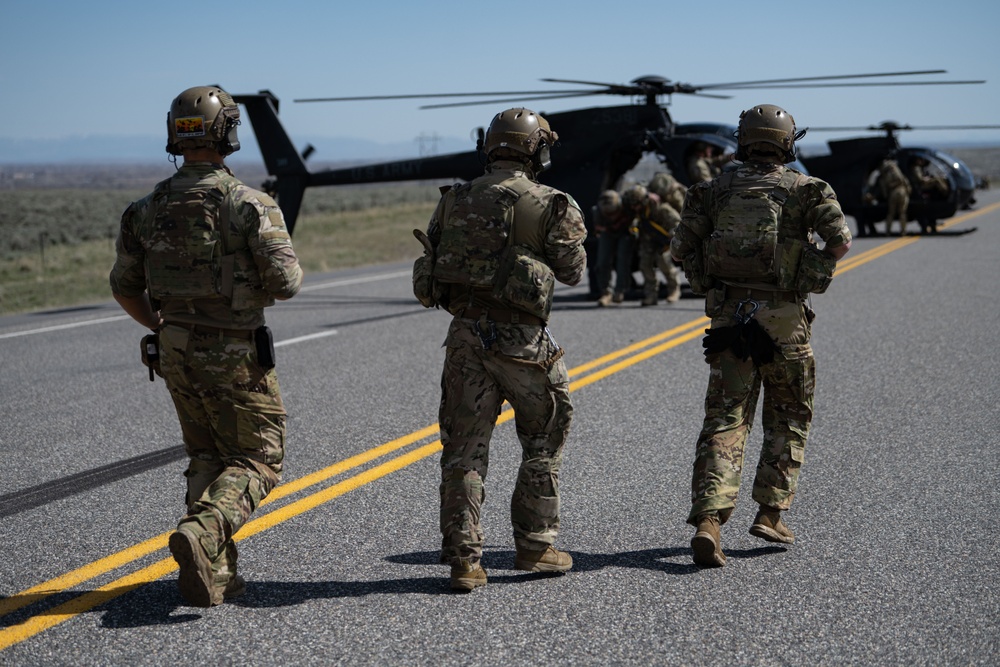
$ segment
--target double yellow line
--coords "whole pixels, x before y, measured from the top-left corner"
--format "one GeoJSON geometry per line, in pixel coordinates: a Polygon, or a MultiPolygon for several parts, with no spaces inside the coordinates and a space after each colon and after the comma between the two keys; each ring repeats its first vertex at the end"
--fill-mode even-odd
{"type": "MultiPolygon", "coordinates": [[[[894,251],[917,242],[922,236],[903,236],[881,244],[857,255],[850,254],[838,263],[835,275],[842,274],[894,251]]],[[[980,216],[1000,208],[1000,201],[978,210],[954,217],[939,225],[939,229],[943,230],[961,223],[975,217],[980,216]]]]}
{"type": "MultiPolygon", "coordinates": [[[[168,557],[149,565],[29,618],[22,623],[0,630],[0,651],[144,585],[157,580],[177,569],[176,563],[168,557]]],[[[240,541],[441,451],[440,439],[435,440],[321,490],[255,518],[246,523],[234,539],[240,541]]],[[[633,344],[570,370],[570,392],[589,385],[699,336],[710,320],[702,317],[633,344]]],[[[0,601],[0,617],[69,590],[78,585],[136,561],[167,546],[168,531],[138,544],[11,596],[0,601]]],[[[394,452],[437,435],[439,431],[438,423],[426,427],[341,461],[321,470],[277,487],[261,505],[270,504],[394,452]]],[[[499,425],[513,418],[513,411],[507,408],[498,418],[499,425]]]]}
{"type": "MultiPolygon", "coordinates": [[[[144,585],[157,580],[177,569],[176,563],[169,556],[29,618],[23,622],[0,630],[0,651],[144,585]]],[[[440,440],[436,439],[321,490],[253,519],[243,526],[235,540],[241,541],[358,488],[439,452],[441,448],[440,440]]],[[[711,320],[701,317],[588,362],[570,370],[570,391],[576,391],[700,336],[711,320]]],[[[0,617],[45,600],[102,575],[135,562],[167,546],[167,532],[11,596],[0,600],[0,617]]],[[[394,452],[436,436],[440,425],[433,424],[407,435],[343,460],[323,469],[277,487],[261,505],[270,504],[314,486],[394,452]]],[[[838,264],[837,274],[843,273],[917,241],[920,236],[896,238],[838,264]]],[[[998,203],[978,211],[951,219],[942,229],[1000,208],[998,203]]],[[[513,418],[513,412],[507,408],[499,417],[498,425],[513,418]]]]}

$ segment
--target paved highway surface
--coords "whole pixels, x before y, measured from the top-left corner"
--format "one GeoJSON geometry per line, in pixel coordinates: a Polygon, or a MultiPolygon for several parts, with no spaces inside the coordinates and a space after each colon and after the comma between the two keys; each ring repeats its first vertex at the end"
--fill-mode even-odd
{"type": "Polygon", "coordinates": [[[138,359],[142,330],[110,302],[88,307],[0,318],[0,436],[5,486],[0,492],[0,665],[655,664],[712,665],[985,665],[1000,662],[1000,534],[994,513],[1000,500],[998,433],[1000,193],[991,190],[936,237],[857,239],[828,294],[813,297],[818,378],[815,419],[798,497],[787,517],[798,541],[787,549],[759,541],[746,533],[753,515],[748,486],[761,435],[752,433],[741,504],[723,531],[727,567],[701,571],[690,562],[689,476],[708,374],[699,343],[704,324],[701,300],[689,297],[672,306],[595,309],[582,287],[559,289],[551,328],[571,370],[575,417],[562,473],[563,527],[559,542],[576,560],[567,576],[541,576],[515,571],[507,505],[520,452],[507,413],[496,431],[484,517],[490,585],[465,596],[448,591],[446,567],[437,563],[437,406],[447,315],[420,307],[411,295],[408,264],[309,276],[301,295],[268,311],[289,416],[286,479],[240,534],[241,570],[250,583],[246,597],[206,611],[183,605],[165,540],[184,508],[179,429],[163,381],[150,382],[138,359]]]}

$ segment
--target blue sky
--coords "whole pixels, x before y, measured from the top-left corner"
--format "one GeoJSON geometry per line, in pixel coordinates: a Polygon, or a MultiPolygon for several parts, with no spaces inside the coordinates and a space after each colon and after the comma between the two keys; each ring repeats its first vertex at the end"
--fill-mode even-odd
{"type": "MultiPolygon", "coordinates": [[[[670,109],[675,121],[735,122],[741,109],[760,103],[777,103],[793,113],[800,126],[869,125],[889,119],[913,125],[1000,124],[1000,41],[996,36],[1000,6],[995,0],[826,2],[610,2],[549,0],[545,3],[342,1],[319,2],[163,3],[109,0],[74,3],[45,0],[0,0],[3,36],[0,45],[0,139],[29,140],[112,135],[162,137],[169,100],[188,86],[217,83],[234,93],[268,88],[281,99],[281,118],[298,146],[321,137],[348,137],[383,142],[412,142],[421,134],[464,138],[510,103],[445,110],[418,110],[419,101],[295,104],[293,98],[496,90],[544,90],[543,77],[622,83],[649,73],[692,85],[776,78],[933,69],[949,71],[932,79],[987,79],[983,85],[801,90],[738,91],[729,101],[674,95],[670,109]]],[[[1000,130],[970,132],[909,132],[900,137],[904,144],[967,140],[1000,141],[1000,130]]],[[[526,103],[541,112],[624,103],[617,97],[588,97],[575,100],[526,103]]],[[[832,137],[811,135],[808,142],[832,137]]]]}

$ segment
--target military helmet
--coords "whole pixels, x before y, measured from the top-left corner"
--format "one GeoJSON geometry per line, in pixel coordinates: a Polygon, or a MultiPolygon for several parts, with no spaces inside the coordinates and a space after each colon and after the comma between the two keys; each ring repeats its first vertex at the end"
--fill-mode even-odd
{"type": "Polygon", "coordinates": [[[552,131],[547,120],[535,112],[525,108],[511,108],[497,114],[493,119],[486,134],[484,142],[484,151],[488,157],[497,149],[507,149],[528,156],[534,156],[542,146],[551,147],[559,137],[552,131]]]}
{"type": "Polygon", "coordinates": [[[625,207],[632,209],[631,208],[637,205],[645,203],[648,197],[648,191],[646,187],[640,184],[636,184],[625,190],[622,196],[622,200],[625,207]]]}
{"type": "Polygon", "coordinates": [[[614,190],[606,190],[600,194],[597,202],[598,210],[605,216],[613,216],[622,210],[622,199],[618,192],[614,190]]]}
{"type": "Polygon", "coordinates": [[[773,145],[781,149],[786,163],[795,160],[794,141],[805,135],[805,130],[797,134],[793,117],[779,106],[766,104],[756,106],[741,112],[737,133],[738,147],[736,159],[745,161],[748,156],[747,147],[755,143],[765,143],[773,145]]]}
{"type": "Polygon", "coordinates": [[[199,86],[187,89],[175,98],[171,104],[167,119],[168,135],[167,152],[173,155],[181,155],[185,149],[204,147],[214,149],[224,156],[239,150],[240,146],[235,129],[240,123],[240,112],[239,107],[231,96],[219,87],[211,86],[199,86]]]}

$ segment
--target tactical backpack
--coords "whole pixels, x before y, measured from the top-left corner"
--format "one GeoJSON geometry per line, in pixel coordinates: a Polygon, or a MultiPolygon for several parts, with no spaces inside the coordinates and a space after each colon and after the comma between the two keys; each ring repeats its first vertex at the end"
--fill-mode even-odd
{"type": "Polygon", "coordinates": [[[724,281],[775,284],[781,289],[792,289],[801,248],[788,243],[780,231],[784,205],[797,178],[796,172],[785,169],[778,182],[768,189],[752,184],[734,186],[736,172],[726,172],[713,182],[715,191],[713,216],[714,229],[705,241],[704,256],[707,274],[724,281]]]}
{"type": "Polygon", "coordinates": [[[778,182],[770,189],[750,186],[737,190],[732,189],[736,172],[727,172],[714,181],[715,193],[714,229],[704,244],[705,271],[709,276],[731,283],[763,283],[781,290],[792,290],[802,294],[824,292],[831,283],[836,262],[808,239],[795,236],[798,230],[782,225],[784,205],[798,177],[798,172],[785,168],[778,182]]]}
{"type": "Polygon", "coordinates": [[[223,203],[229,194],[241,184],[235,177],[220,178],[213,184],[184,190],[181,198],[171,191],[171,179],[158,184],[151,197],[151,206],[155,212],[149,236],[145,244],[145,269],[150,296],[160,301],[177,300],[226,299],[234,311],[265,307],[274,304],[273,298],[263,289],[256,266],[248,249],[229,249],[230,223],[228,209],[223,203]]]}

